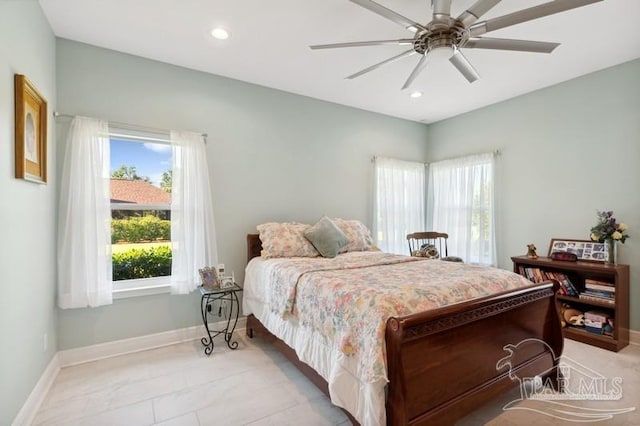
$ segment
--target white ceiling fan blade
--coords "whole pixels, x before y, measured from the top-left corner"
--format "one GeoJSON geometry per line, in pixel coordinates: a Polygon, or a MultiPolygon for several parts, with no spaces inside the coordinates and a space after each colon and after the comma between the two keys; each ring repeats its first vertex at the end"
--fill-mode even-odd
{"type": "Polygon", "coordinates": [[[465,48],[489,49],[519,51],[541,53],[550,53],[561,44],[559,43],[534,41],[509,39],[471,37],[473,38],[468,39],[463,46],[465,48]]]}
{"type": "Polygon", "coordinates": [[[463,54],[458,49],[454,49],[454,54],[449,60],[458,70],[471,84],[480,78],[480,76],[473,66],[463,54]]]}
{"type": "Polygon", "coordinates": [[[414,41],[413,39],[400,39],[398,40],[387,40],[371,41],[349,42],[337,43],[331,44],[315,45],[309,46],[311,50],[324,49],[338,48],[351,47],[372,46],[381,45],[412,45],[414,41]]]}
{"type": "Polygon", "coordinates": [[[450,16],[451,4],[451,0],[432,0],[433,8],[433,20],[438,21],[443,21],[447,24],[450,16]]]}
{"type": "Polygon", "coordinates": [[[465,28],[468,28],[471,24],[475,23],[478,19],[491,9],[498,4],[502,0],[479,0],[470,7],[470,8],[464,11],[461,15],[457,17],[457,20],[461,22],[465,28]]]}
{"type": "Polygon", "coordinates": [[[422,71],[426,66],[428,61],[427,56],[425,53],[420,59],[418,63],[400,90],[404,90],[408,88],[422,71]]]}
{"type": "Polygon", "coordinates": [[[404,27],[412,31],[419,29],[426,30],[423,26],[371,0],[349,0],[352,2],[375,13],[404,27]]]}
{"type": "Polygon", "coordinates": [[[407,51],[378,63],[364,69],[356,73],[346,77],[348,79],[353,79],[376,69],[381,66],[400,59],[404,57],[410,56],[416,53],[414,49],[412,49],[407,51]]]}
{"type": "Polygon", "coordinates": [[[590,4],[602,1],[603,0],[557,0],[546,3],[499,17],[494,18],[474,24],[469,28],[470,32],[470,36],[476,36],[499,29],[510,26],[533,20],[590,4]]]}

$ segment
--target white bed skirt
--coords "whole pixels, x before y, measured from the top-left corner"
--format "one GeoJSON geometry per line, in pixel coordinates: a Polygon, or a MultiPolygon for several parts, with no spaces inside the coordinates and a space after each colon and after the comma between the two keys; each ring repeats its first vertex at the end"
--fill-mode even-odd
{"type": "Polygon", "coordinates": [[[264,291],[268,286],[261,277],[269,276],[264,264],[259,257],[249,263],[246,270],[243,296],[243,313],[247,315],[252,314],[273,334],[294,349],[299,359],[310,366],[327,381],[332,403],[347,410],[364,426],[382,426],[386,425],[385,396],[386,379],[373,383],[362,383],[355,374],[358,363],[357,355],[347,356],[323,337],[310,329],[301,325],[293,318],[285,320],[268,308],[264,291]]]}

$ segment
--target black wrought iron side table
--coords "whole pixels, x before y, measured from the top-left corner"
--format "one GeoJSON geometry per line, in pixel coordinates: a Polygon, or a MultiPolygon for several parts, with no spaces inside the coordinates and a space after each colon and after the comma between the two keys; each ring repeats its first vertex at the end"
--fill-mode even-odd
{"type": "MultiPolygon", "coordinates": [[[[235,283],[232,287],[216,289],[208,289],[201,286],[198,287],[201,294],[201,308],[202,318],[208,337],[201,338],[201,342],[205,348],[205,354],[209,355],[212,353],[214,346],[213,338],[224,333],[224,339],[230,349],[235,350],[238,346],[237,341],[232,341],[232,335],[237,323],[239,315],[239,300],[237,293],[244,290],[235,283]],[[222,318],[223,302],[228,302],[229,310],[226,314],[226,327],[218,330],[211,330],[208,323],[208,316],[211,315],[212,310],[217,310],[218,317],[222,318]]],[[[225,324],[224,320],[221,324],[225,324]]]]}

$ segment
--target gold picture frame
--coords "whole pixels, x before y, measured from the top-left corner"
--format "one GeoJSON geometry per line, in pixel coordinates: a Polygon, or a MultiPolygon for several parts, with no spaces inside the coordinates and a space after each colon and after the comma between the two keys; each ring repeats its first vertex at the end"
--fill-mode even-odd
{"type": "Polygon", "coordinates": [[[577,256],[577,260],[582,261],[603,263],[607,257],[608,251],[607,244],[596,242],[589,240],[563,239],[557,238],[552,238],[550,244],[548,254],[549,258],[553,252],[566,252],[575,254],[577,256]]]}
{"type": "Polygon", "coordinates": [[[43,184],[47,183],[47,102],[28,79],[23,75],[15,74],[14,78],[15,92],[15,177],[43,184]]]}

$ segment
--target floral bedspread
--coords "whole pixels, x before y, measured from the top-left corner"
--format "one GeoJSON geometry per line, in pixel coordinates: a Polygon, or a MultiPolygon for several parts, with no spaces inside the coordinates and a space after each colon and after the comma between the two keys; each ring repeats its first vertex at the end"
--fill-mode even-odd
{"type": "Polygon", "coordinates": [[[349,252],[332,259],[318,258],[292,258],[278,264],[272,269],[271,284],[268,301],[270,309],[283,317],[295,315],[300,323],[315,330],[326,338],[328,342],[348,356],[357,355],[358,363],[358,377],[365,382],[372,383],[381,379],[387,380],[386,370],[385,335],[386,320],[393,316],[405,315],[473,299],[532,284],[528,280],[514,273],[499,269],[442,261],[395,255],[379,252],[349,252]]]}

